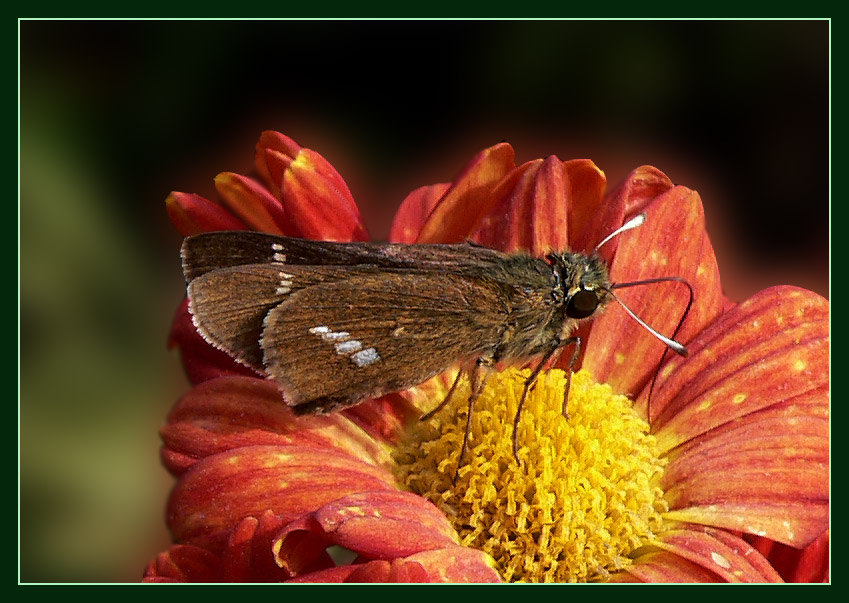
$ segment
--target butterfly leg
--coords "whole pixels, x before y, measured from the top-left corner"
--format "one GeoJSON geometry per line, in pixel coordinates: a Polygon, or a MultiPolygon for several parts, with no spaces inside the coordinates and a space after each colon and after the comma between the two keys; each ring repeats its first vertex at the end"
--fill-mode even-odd
{"type": "Polygon", "coordinates": [[[521,416],[522,410],[528,395],[535,385],[537,377],[544,367],[552,361],[556,361],[562,351],[564,345],[570,343],[573,338],[562,341],[556,340],[552,348],[542,357],[525,382],[522,394],[518,403],[513,425],[513,439],[512,444],[514,457],[520,466],[521,462],[518,456],[518,426],[521,416]]]}
{"type": "Polygon", "coordinates": [[[459,370],[455,379],[444,399],[443,399],[441,403],[431,410],[420,417],[420,421],[424,421],[429,419],[432,417],[449,403],[452,398],[455,391],[463,374],[463,370],[459,370]]]}
{"type": "Polygon", "coordinates": [[[455,484],[459,474],[459,469],[463,466],[466,453],[468,449],[474,403],[481,394],[491,373],[489,369],[493,363],[493,359],[489,357],[479,357],[470,373],[471,389],[468,401],[468,407],[466,427],[462,445],[458,461],[457,471],[454,477],[455,484]]]}
{"type": "Polygon", "coordinates": [[[571,386],[571,382],[573,370],[577,362],[580,353],[582,341],[581,338],[576,336],[563,340],[562,345],[564,346],[574,342],[574,349],[567,370],[567,378],[562,407],[562,415],[568,419],[568,402],[571,386]]]}

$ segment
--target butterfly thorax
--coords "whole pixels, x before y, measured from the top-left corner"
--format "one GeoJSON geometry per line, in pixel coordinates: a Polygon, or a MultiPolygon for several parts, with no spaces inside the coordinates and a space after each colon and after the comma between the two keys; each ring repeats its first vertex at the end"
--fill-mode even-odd
{"type": "Polygon", "coordinates": [[[555,343],[568,337],[582,318],[589,318],[593,311],[584,316],[585,304],[590,303],[600,309],[608,302],[608,296],[604,290],[610,286],[606,265],[598,257],[565,252],[539,258],[518,254],[510,256],[504,267],[511,277],[504,285],[506,294],[502,297],[508,302],[506,326],[495,354],[495,360],[519,360],[547,353],[555,343]]]}

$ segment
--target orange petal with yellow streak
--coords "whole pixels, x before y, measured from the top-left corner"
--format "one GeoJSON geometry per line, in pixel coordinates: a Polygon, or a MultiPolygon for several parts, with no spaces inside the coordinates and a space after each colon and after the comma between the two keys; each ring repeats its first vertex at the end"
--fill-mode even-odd
{"type": "Polygon", "coordinates": [[[220,205],[195,194],[172,192],[166,199],[166,210],[170,220],[179,233],[184,236],[188,236],[206,232],[225,230],[241,230],[246,229],[246,225],[226,209],[220,205]]]}
{"type": "Polygon", "coordinates": [[[238,218],[254,230],[275,234],[298,235],[279,200],[273,197],[269,191],[255,180],[234,173],[224,172],[215,177],[215,186],[222,200],[238,218]]]}
{"type": "Polygon", "coordinates": [[[514,151],[508,143],[500,143],[482,151],[472,158],[435,206],[425,222],[419,234],[417,243],[445,243],[460,242],[469,238],[482,218],[498,200],[492,195],[497,184],[515,168],[514,161],[514,151]]]}
{"type": "Polygon", "coordinates": [[[258,171],[269,187],[274,197],[280,199],[284,173],[302,148],[290,138],[276,131],[263,131],[256,145],[255,163],[258,171]]]}
{"type": "Polygon", "coordinates": [[[415,243],[427,218],[450,186],[449,182],[420,187],[414,190],[404,199],[394,217],[389,234],[389,241],[408,244],[415,243]]]}
{"type": "Polygon", "coordinates": [[[316,152],[306,148],[302,148],[283,172],[280,199],[293,225],[304,238],[344,242],[369,240],[368,234],[361,220],[360,213],[344,180],[327,160],[316,152]]]}

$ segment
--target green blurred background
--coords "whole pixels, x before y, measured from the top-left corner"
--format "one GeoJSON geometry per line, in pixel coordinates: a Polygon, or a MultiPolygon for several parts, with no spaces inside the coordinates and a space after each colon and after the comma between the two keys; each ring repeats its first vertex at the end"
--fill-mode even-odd
{"type": "Polygon", "coordinates": [[[171,405],[187,386],[176,354],[165,349],[170,320],[184,293],[178,258],[180,239],[167,222],[163,201],[171,189],[213,196],[212,178],[220,171],[250,172],[255,141],[263,129],[276,129],[323,154],[345,176],[374,238],[386,237],[393,211],[407,192],[422,184],[448,180],[477,150],[503,140],[513,143],[519,162],[549,155],[593,158],[614,185],[634,167],[650,163],[701,194],[728,295],[738,301],[771,284],[796,284],[829,296],[829,23],[824,21],[653,22],[587,21],[512,22],[316,21],[23,21],[20,25],[20,577],[23,582],[137,581],[145,564],[169,543],[162,510],[172,481],[159,464],[157,431],[171,405]]]}

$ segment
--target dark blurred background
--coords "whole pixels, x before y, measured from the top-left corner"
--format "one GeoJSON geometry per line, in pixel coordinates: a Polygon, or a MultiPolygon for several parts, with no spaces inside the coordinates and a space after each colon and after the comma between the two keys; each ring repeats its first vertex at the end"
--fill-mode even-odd
{"type": "Polygon", "coordinates": [[[374,239],[385,239],[394,210],[408,191],[422,184],[449,180],[476,151],[505,139],[514,146],[518,163],[553,154],[562,159],[588,157],[604,170],[612,187],[638,165],[652,164],[701,195],[728,296],[738,301],[769,285],[794,284],[829,296],[829,23],[825,21],[542,21],[239,21],[25,21],[20,23],[20,579],[26,582],[137,581],[147,561],[169,544],[163,509],[172,480],[159,466],[157,429],[186,384],[176,355],[165,348],[170,320],[184,293],[178,257],[180,239],[166,219],[163,201],[171,189],[213,196],[212,178],[220,171],[251,172],[254,145],[262,129],[276,129],[324,155],[345,177],[374,239]]]}

